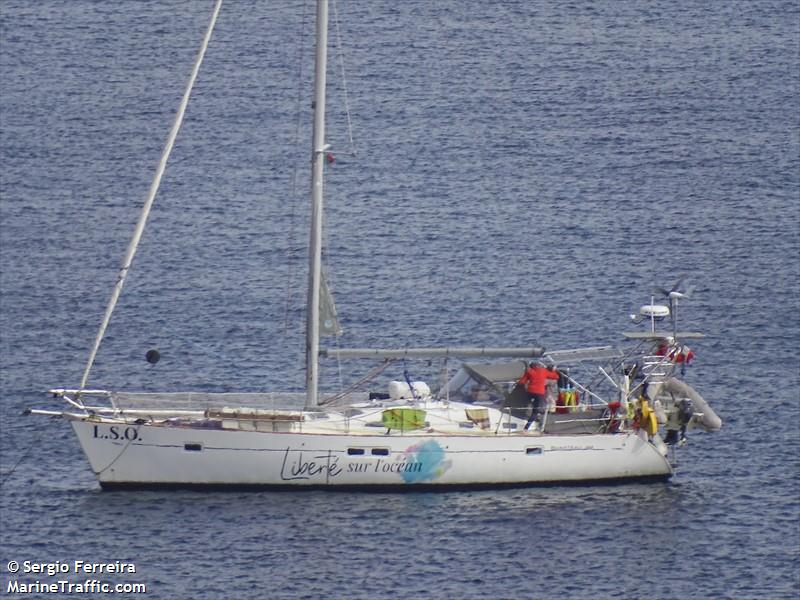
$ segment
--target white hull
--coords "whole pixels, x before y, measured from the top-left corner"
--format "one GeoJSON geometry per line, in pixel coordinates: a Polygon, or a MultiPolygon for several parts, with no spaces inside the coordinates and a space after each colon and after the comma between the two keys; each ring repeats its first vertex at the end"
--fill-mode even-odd
{"type": "Polygon", "coordinates": [[[406,488],[457,486],[495,487],[536,484],[668,479],[673,471],[663,452],[634,433],[571,435],[477,434],[382,433],[377,435],[213,430],[152,425],[110,424],[74,417],[71,422],[92,468],[103,488],[217,486],[406,488]]]}

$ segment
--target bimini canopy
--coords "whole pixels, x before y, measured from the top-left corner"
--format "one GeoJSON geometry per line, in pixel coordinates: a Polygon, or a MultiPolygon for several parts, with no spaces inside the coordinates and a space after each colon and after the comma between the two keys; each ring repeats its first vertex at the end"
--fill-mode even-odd
{"type": "MultiPolygon", "coordinates": [[[[449,381],[444,390],[454,393],[460,390],[470,381],[483,385],[492,385],[496,386],[516,382],[522,375],[527,364],[523,359],[499,363],[463,363],[460,369],[449,381]]],[[[543,362],[560,366],[574,365],[583,362],[603,362],[622,358],[623,354],[618,348],[607,346],[550,351],[545,353],[541,358],[543,362]]]]}
{"type": "MultiPolygon", "coordinates": [[[[527,364],[523,359],[499,363],[463,363],[461,367],[442,390],[439,396],[470,402],[489,402],[516,405],[524,405],[529,401],[526,393],[512,394],[515,384],[523,374],[527,364]]],[[[605,362],[622,359],[623,353],[617,348],[609,346],[559,350],[547,352],[540,358],[543,362],[560,366],[570,366],[585,362],[605,362]]]]}
{"type": "Polygon", "coordinates": [[[459,369],[443,389],[440,395],[453,399],[471,402],[499,402],[503,400],[514,383],[521,377],[527,365],[526,361],[518,360],[504,363],[463,363],[459,369]]]}

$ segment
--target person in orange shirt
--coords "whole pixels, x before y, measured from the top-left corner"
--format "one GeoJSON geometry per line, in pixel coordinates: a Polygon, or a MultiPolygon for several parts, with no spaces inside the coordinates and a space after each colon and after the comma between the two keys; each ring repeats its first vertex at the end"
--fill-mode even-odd
{"type": "Polygon", "coordinates": [[[541,426],[541,416],[544,407],[545,393],[547,380],[558,380],[558,374],[553,366],[546,368],[542,362],[532,362],[517,383],[525,386],[529,395],[529,399],[532,404],[532,412],[524,428],[526,432],[534,421],[541,426]]]}

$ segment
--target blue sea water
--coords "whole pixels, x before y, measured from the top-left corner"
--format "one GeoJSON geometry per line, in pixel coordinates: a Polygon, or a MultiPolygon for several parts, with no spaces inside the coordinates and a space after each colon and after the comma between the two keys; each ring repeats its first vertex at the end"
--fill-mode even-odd
{"type": "MultiPolygon", "coordinates": [[[[0,4],[0,505],[0,584],[38,579],[8,573],[7,561],[134,561],[137,574],[102,577],[108,581],[145,582],[151,598],[796,598],[800,592],[800,463],[798,459],[800,240],[800,8],[796,1],[507,2],[337,1],[338,28],[331,26],[328,135],[336,160],[327,170],[326,262],[343,327],[341,346],[530,345],[558,348],[616,342],[654,285],[669,286],[683,273],[694,294],[679,308],[686,327],[707,333],[685,379],[702,392],[725,422],[718,434],[695,433],[679,455],[679,474],[668,484],[433,494],[100,492],[68,426],[60,420],[20,416],[26,407],[56,408],[46,389],[76,386],[210,14],[212,1],[3,0],[0,4]]],[[[137,390],[297,390],[303,387],[303,315],[310,142],[311,2],[226,0],[139,253],[89,382],[92,387],[137,390]],[[143,355],[158,346],[163,359],[152,367],[143,355]]],[[[325,386],[338,386],[338,365],[324,365],[325,386]]],[[[413,374],[436,378],[428,364],[411,364],[413,374]]]]}

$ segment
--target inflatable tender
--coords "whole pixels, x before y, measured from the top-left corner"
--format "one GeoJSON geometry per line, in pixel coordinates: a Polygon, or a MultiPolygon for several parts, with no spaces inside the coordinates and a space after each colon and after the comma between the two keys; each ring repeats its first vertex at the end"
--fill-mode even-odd
{"type": "Polygon", "coordinates": [[[673,404],[682,398],[689,398],[692,402],[693,411],[695,415],[692,420],[692,424],[701,426],[707,431],[716,431],[721,428],[722,422],[719,416],[714,412],[706,401],[699,393],[686,383],[675,378],[670,378],[662,384],[660,395],[671,397],[673,404]]]}

